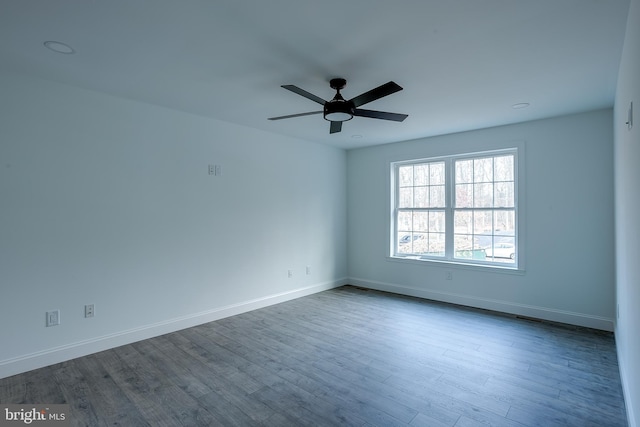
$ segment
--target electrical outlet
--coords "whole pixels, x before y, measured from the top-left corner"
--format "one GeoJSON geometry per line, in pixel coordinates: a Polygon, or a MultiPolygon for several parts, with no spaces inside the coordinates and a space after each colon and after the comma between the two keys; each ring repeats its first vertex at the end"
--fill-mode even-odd
{"type": "Polygon", "coordinates": [[[311,274],[311,268],[310,266],[306,266],[306,274],[309,275],[311,274]]]}
{"type": "Polygon", "coordinates": [[[94,316],[95,312],[94,311],[95,309],[94,304],[88,304],[90,305],[85,305],[85,318],[95,317],[94,316]]]}
{"type": "Polygon", "coordinates": [[[60,313],[59,309],[54,311],[50,311],[46,313],[46,327],[48,327],[55,326],[60,324],[60,313]]]}
{"type": "Polygon", "coordinates": [[[452,273],[451,271],[447,271],[445,275],[446,280],[452,280],[452,273]]]}
{"type": "Polygon", "coordinates": [[[292,270],[288,270],[288,278],[292,278],[293,276],[293,272],[292,270]]]}

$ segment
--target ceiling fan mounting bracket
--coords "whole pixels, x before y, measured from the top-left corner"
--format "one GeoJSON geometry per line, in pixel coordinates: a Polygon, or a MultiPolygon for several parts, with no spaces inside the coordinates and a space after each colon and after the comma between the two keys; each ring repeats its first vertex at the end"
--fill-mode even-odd
{"type": "Polygon", "coordinates": [[[342,78],[334,78],[330,80],[330,87],[338,91],[342,89],[346,86],[346,80],[342,78]]]}

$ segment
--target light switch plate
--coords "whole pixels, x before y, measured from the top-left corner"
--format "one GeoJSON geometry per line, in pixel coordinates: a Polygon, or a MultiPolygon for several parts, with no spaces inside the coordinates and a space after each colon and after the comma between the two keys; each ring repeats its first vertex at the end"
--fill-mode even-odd
{"type": "Polygon", "coordinates": [[[55,326],[60,324],[60,313],[59,309],[54,311],[50,311],[46,313],[46,326],[48,327],[55,326]]]}

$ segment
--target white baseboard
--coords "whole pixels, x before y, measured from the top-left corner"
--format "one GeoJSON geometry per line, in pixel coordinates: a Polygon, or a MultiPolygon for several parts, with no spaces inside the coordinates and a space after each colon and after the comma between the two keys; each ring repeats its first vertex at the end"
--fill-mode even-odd
{"type": "Polygon", "coordinates": [[[638,427],[638,424],[635,418],[635,413],[633,403],[633,399],[630,398],[631,395],[628,386],[629,377],[626,376],[626,369],[624,365],[620,363],[619,367],[622,383],[623,393],[626,409],[627,419],[629,427],[638,427]]]}
{"type": "Polygon", "coordinates": [[[21,373],[124,345],[217,320],[298,298],[341,286],[347,283],[346,279],[336,280],[251,300],[202,312],[171,319],[165,321],[86,340],[72,343],[10,359],[0,361],[0,379],[21,373]]]}
{"type": "MultiPolygon", "coordinates": [[[[635,411],[634,402],[632,398],[631,399],[632,395],[629,389],[629,382],[632,378],[627,374],[626,359],[621,359],[618,356],[618,362],[619,370],[622,386],[623,395],[626,409],[627,419],[629,427],[639,427],[638,422],[635,417],[636,412],[635,411]]],[[[620,353],[619,342],[620,341],[616,340],[616,348],[619,355],[620,353]]],[[[618,330],[616,329],[615,333],[618,334],[618,330]]]]}
{"type": "Polygon", "coordinates": [[[421,298],[450,303],[522,316],[608,331],[612,332],[614,327],[613,319],[573,312],[553,309],[479,297],[409,287],[400,285],[357,278],[348,278],[350,284],[367,288],[421,298]]]}

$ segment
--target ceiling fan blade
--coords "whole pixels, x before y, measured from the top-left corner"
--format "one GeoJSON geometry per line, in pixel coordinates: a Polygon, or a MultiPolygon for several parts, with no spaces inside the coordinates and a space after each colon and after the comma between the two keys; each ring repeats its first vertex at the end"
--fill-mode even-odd
{"type": "Polygon", "coordinates": [[[320,104],[323,105],[325,104],[325,100],[298,87],[294,85],[282,85],[281,87],[293,92],[320,104]]]}
{"type": "Polygon", "coordinates": [[[351,100],[354,104],[355,107],[357,107],[399,91],[403,89],[403,88],[394,82],[391,81],[371,90],[362,94],[357,96],[351,100]]]}
{"type": "Polygon", "coordinates": [[[401,122],[409,116],[406,114],[393,113],[380,111],[371,110],[363,109],[355,109],[354,114],[356,116],[372,118],[388,120],[394,121],[401,122]]]}
{"type": "Polygon", "coordinates": [[[268,118],[268,120],[278,120],[291,118],[304,116],[318,114],[323,113],[323,111],[314,111],[312,112],[301,113],[295,114],[268,118]]]}
{"type": "Polygon", "coordinates": [[[342,122],[338,121],[331,121],[330,130],[330,134],[341,132],[342,124],[342,122]]]}

